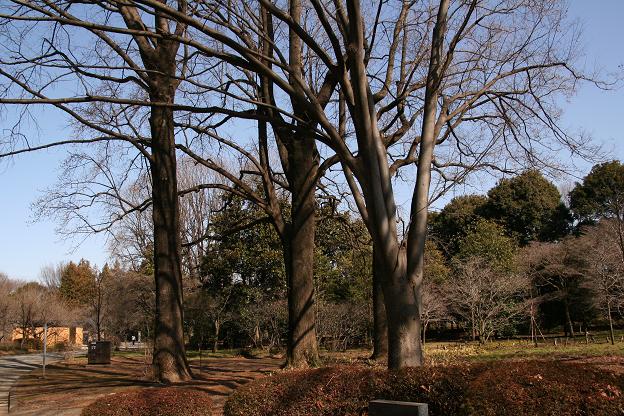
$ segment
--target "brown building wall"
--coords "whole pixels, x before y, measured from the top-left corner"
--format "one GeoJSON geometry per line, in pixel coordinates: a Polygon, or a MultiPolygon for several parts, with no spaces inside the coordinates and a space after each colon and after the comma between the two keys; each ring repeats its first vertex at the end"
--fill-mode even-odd
{"type": "MultiPolygon", "coordinates": [[[[47,344],[49,347],[62,343],[72,345],[83,345],[83,328],[79,327],[48,327],[47,340],[47,344]]],[[[43,340],[44,327],[37,327],[35,330],[35,334],[33,334],[31,329],[29,329],[27,338],[30,339],[35,338],[43,340]]],[[[15,342],[20,341],[23,337],[21,328],[14,328],[12,335],[12,340],[15,342]]]]}

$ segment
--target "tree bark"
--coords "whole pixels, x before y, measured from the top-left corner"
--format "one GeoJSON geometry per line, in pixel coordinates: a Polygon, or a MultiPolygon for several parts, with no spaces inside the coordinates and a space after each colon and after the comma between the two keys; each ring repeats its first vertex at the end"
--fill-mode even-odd
{"type": "Polygon", "coordinates": [[[315,195],[318,160],[314,138],[305,137],[295,138],[288,144],[288,168],[287,175],[292,194],[291,222],[286,233],[284,244],[286,271],[288,282],[288,300],[289,318],[287,356],[287,367],[304,367],[318,363],[318,350],[315,327],[314,293],[313,274],[315,238],[315,195]]]}
{"type": "Polygon", "coordinates": [[[422,365],[423,361],[421,333],[421,324],[419,302],[413,284],[407,280],[406,271],[406,259],[405,250],[400,250],[396,265],[392,270],[391,277],[384,286],[384,298],[393,300],[385,302],[388,321],[388,369],[397,369],[422,365]]]}
{"type": "MultiPolygon", "coordinates": [[[[350,166],[358,179],[365,205],[356,198],[360,210],[367,219],[367,224],[383,266],[383,289],[388,325],[388,368],[393,369],[422,365],[423,361],[420,308],[422,279],[424,271],[424,249],[427,227],[428,196],[431,176],[431,167],[435,140],[444,122],[444,117],[436,122],[438,100],[444,64],[442,57],[449,0],[441,0],[433,33],[431,55],[427,80],[422,132],[418,155],[417,176],[411,207],[409,229],[406,244],[400,243],[396,225],[397,214],[390,168],[388,164],[386,145],[378,126],[375,102],[368,80],[365,51],[365,32],[360,1],[346,1],[348,16],[349,42],[347,46],[350,77],[349,86],[351,98],[347,101],[358,143],[358,157],[350,166]]],[[[349,182],[355,195],[358,190],[349,182]]]]}
{"type": "Polygon", "coordinates": [[[98,283],[97,289],[97,293],[96,316],[96,325],[97,337],[97,341],[101,341],[101,326],[102,304],[102,289],[100,285],[98,283]]]}
{"type": "Polygon", "coordinates": [[[220,323],[218,319],[214,321],[215,334],[212,351],[214,353],[216,353],[218,349],[218,344],[220,329],[220,323]]]}
{"type": "MultiPolygon", "coordinates": [[[[183,305],[181,244],[179,230],[179,207],[177,189],[176,161],[173,112],[170,108],[152,107],[150,118],[152,141],[152,157],[150,161],[150,171],[152,178],[152,209],[154,233],[154,274],[156,286],[156,316],[153,363],[154,373],[159,381],[170,383],[185,381],[191,378],[191,372],[185,354],[183,323],[183,305]]],[[[159,96],[151,97],[152,100],[173,102],[172,95],[165,97],[159,96]]]]}
{"type": "MultiPolygon", "coordinates": [[[[354,104],[349,113],[360,116],[353,119],[360,152],[355,174],[359,180],[366,206],[367,226],[379,253],[383,270],[383,289],[388,327],[388,365],[390,369],[422,365],[422,359],[418,291],[414,291],[414,282],[409,280],[407,274],[405,249],[399,244],[396,222],[397,211],[393,192],[391,175],[387,160],[386,149],[377,124],[375,108],[364,64],[363,49],[363,28],[360,20],[350,20],[350,29],[354,36],[350,49],[353,54],[351,72],[354,98],[354,104]]],[[[349,14],[353,16],[360,16],[359,2],[348,2],[349,14]]]]}
{"type": "Polygon", "coordinates": [[[386,313],[383,296],[383,289],[382,285],[383,275],[383,267],[381,261],[377,256],[375,247],[373,244],[373,262],[372,266],[373,282],[373,352],[371,358],[375,360],[387,357],[388,351],[388,333],[386,313]]]}
{"type": "Polygon", "coordinates": [[[22,337],[20,341],[20,349],[23,351],[26,340],[27,329],[26,327],[22,327],[22,337]]]}
{"type": "Polygon", "coordinates": [[[564,305],[565,313],[566,323],[570,336],[570,337],[574,337],[574,333],[573,324],[571,318],[569,306],[569,303],[567,299],[564,300],[564,305]]]}
{"type": "Polygon", "coordinates": [[[614,337],[614,333],[613,322],[611,314],[611,302],[609,301],[607,301],[607,311],[609,323],[610,330],[611,344],[613,345],[615,344],[614,337]]]}

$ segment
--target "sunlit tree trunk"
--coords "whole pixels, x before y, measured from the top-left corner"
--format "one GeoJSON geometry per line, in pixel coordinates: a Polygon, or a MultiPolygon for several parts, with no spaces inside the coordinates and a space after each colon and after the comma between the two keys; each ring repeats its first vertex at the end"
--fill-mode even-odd
{"type": "Polygon", "coordinates": [[[315,325],[314,288],[314,274],[315,204],[316,177],[318,168],[318,161],[314,139],[309,137],[299,137],[292,139],[288,145],[288,170],[287,175],[291,189],[292,206],[291,210],[291,222],[286,232],[285,249],[285,258],[288,283],[288,296],[289,324],[287,354],[287,366],[300,367],[318,363],[318,352],[315,325]]]}
{"type": "Polygon", "coordinates": [[[373,245],[373,263],[372,267],[373,281],[373,351],[371,359],[379,359],[387,357],[388,349],[388,338],[386,312],[384,303],[382,282],[383,278],[383,268],[380,259],[377,258],[375,247],[373,245]]]}
{"type": "MultiPolygon", "coordinates": [[[[152,207],[154,243],[154,273],[156,288],[156,316],[153,364],[155,376],[161,381],[173,383],[191,379],[191,372],[185,354],[183,323],[183,307],[181,243],[179,229],[179,210],[177,185],[175,143],[173,119],[173,112],[170,108],[153,106],[151,110],[150,123],[152,138],[152,158],[150,162],[150,171],[152,179],[152,207]]],[[[151,99],[156,101],[173,102],[173,95],[153,93],[151,99]]]]}

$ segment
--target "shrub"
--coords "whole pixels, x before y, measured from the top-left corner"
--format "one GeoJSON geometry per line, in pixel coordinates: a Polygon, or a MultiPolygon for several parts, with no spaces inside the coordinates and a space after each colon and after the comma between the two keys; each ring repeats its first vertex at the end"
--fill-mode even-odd
{"type": "Polygon", "coordinates": [[[322,416],[353,416],[366,415],[368,402],[373,399],[401,400],[428,403],[431,415],[624,415],[624,377],[583,364],[549,361],[503,361],[468,365],[413,368],[392,372],[362,367],[344,366],[307,370],[284,372],[252,382],[240,388],[226,402],[224,416],[263,415],[322,416]]]}
{"type": "Polygon", "coordinates": [[[126,391],[109,395],[99,399],[82,410],[82,416],[190,416],[211,416],[212,402],[209,394],[203,391],[168,387],[155,387],[150,388],[126,391]]]}

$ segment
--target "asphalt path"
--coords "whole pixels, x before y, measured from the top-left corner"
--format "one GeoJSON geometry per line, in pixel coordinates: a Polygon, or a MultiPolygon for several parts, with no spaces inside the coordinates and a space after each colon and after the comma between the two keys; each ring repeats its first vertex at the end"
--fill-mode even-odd
{"type": "MultiPolygon", "coordinates": [[[[42,368],[43,354],[28,354],[26,355],[0,356],[0,415],[4,415],[8,414],[9,404],[9,396],[10,390],[20,377],[35,369],[42,368]]],[[[47,353],[46,365],[63,360],[65,354],[61,353],[47,353]]]]}

